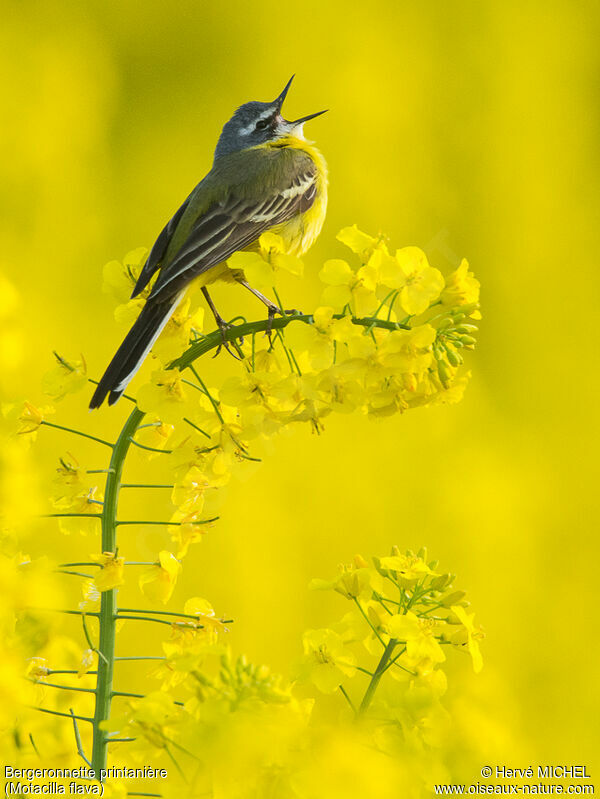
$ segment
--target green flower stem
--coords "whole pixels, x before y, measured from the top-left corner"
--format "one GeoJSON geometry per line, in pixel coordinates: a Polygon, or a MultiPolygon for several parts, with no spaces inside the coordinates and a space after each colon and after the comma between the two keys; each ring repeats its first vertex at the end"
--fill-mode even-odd
{"type": "MultiPolygon", "coordinates": [[[[66,669],[48,669],[47,672],[48,675],[61,674],[79,674],[79,671],[74,669],[64,670],[66,669]]],[[[84,676],[90,675],[94,675],[98,672],[94,671],[87,671],[84,676]]]]}
{"type": "Polygon", "coordinates": [[[122,483],[120,488],[137,488],[156,489],[160,488],[167,489],[173,489],[175,484],[148,484],[126,483],[122,483]]]}
{"type": "Polygon", "coordinates": [[[32,682],[47,687],[51,687],[64,690],[88,693],[95,693],[95,689],[86,688],[70,686],[56,684],[45,682],[35,679],[27,678],[32,682]]]}
{"type": "Polygon", "coordinates": [[[164,656],[120,656],[113,659],[116,661],[128,661],[149,660],[164,660],[167,658],[164,656]]]}
{"type": "Polygon", "coordinates": [[[339,689],[349,705],[352,710],[356,715],[357,711],[357,710],[354,704],[346,691],[343,686],[343,685],[340,684],[339,689]]]}
{"type": "Polygon", "coordinates": [[[76,744],[77,751],[87,765],[91,768],[91,763],[85,754],[78,726],[76,717],[72,708],[70,708],[70,712],[72,719],[76,744]]]}
{"type": "Polygon", "coordinates": [[[363,617],[377,638],[384,648],[386,646],[380,634],[376,628],[368,617],[358,599],[354,596],[354,601],[363,617]]]}
{"type": "MultiPolygon", "coordinates": [[[[98,657],[98,671],[96,683],[96,697],[93,724],[92,767],[99,781],[101,770],[106,769],[109,739],[106,731],[100,728],[101,723],[109,719],[110,713],[115,650],[117,595],[116,589],[102,592],[99,624],[100,628],[98,650],[102,657],[98,657]]],[[[105,497],[102,515],[102,552],[115,552],[117,548],[116,535],[117,531],[116,520],[120,482],[125,460],[133,435],[144,417],[143,412],[136,408],[130,414],[121,431],[113,449],[105,486],[105,497]]]]}
{"type": "MultiPolygon", "coordinates": [[[[153,452],[164,454],[172,454],[172,450],[160,449],[141,444],[133,439],[133,437],[130,437],[130,443],[141,449],[148,451],[153,452]]],[[[143,413],[142,416],[143,419],[143,413]]]]}
{"type": "MultiPolygon", "coordinates": [[[[115,660],[116,619],[133,619],[170,625],[186,623],[133,615],[129,616],[117,614],[116,589],[102,592],[100,610],[99,617],[98,669],[95,693],[96,699],[93,719],[76,717],[93,723],[92,767],[98,780],[102,769],[106,769],[110,736],[99,726],[110,718],[111,699],[114,695],[112,685],[115,660]]],[[[133,439],[146,414],[136,406],[130,413],[114,445],[98,439],[112,448],[112,454],[106,478],[104,503],[101,514],[52,514],[52,516],[88,516],[100,518],[102,525],[102,552],[117,552],[117,527],[124,524],[156,524],[156,522],[118,521],[117,516],[119,491],[122,486],[121,479],[126,457],[132,444],[141,449],[168,455],[172,451],[146,446],[133,439]]],[[[227,341],[231,342],[244,336],[249,336],[269,330],[279,331],[292,322],[313,323],[312,315],[295,314],[276,319],[242,323],[226,330],[224,334],[227,341]]],[[[218,329],[194,343],[182,355],[171,363],[168,368],[182,370],[191,366],[196,359],[222,345],[222,334],[218,329]]],[[[389,330],[410,329],[408,325],[372,318],[352,318],[353,324],[365,327],[373,326],[389,330]]],[[[379,678],[375,672],[362,704],[371,697],[379,678]]],[[[336,314],[333,318],[342,319],[344,314],[336,314]]],[[[72,714],[59,714],[70,718],[72,714]]]]}
{"type": "Polygon", "coordinates": [[[176,526],[180,526],[188,524],[192,524],[194,526],[208,524],[217,521],[219,517],[215,517],[204,520],[197,520],[193,522],[178,522],[168,521],[146,520],[119,520],[115,521],[115,526],[132,525],[153,525],[176,526]]]}
{"type": "Polygon", "coordinates": [[[135,608],[118,608],[118,614],[127,613],[143,613],[155,615],[161,615],[172,616],[191,619],[198,621],[199,617],[198,615],[176,612],[172,612],[156,610],[151,610],[135,608]]]}
{"type": "Polygon", "coordinates": [[[368,708],[382,676],[385,671],[389,660],[397,644],[397,639],[391,638],[386,647],[383,653],[375,671],[370,681],[359,708],[359,714],[364,713],[368,708]]]}
{"type": "Polygon", "coordinates": [[[63,574],[82,577],[89,579],[93,579],[93,575],[82,572],[77,571],[73,571],[62,569],[55,569],[54,572],[59,574],[63,574]]]}
{"type": "MultiPolygon", "coordinates": [[[[150,616],[119,614],[114,617],[119,620],[137,620],[150,622],[172,626],[179,626],[181,625],[189,627],[189,623],[185,622],[171,621],[149,617],[150,616]]],[[[204,625],[198,624],[195,626],[199,629],[203,629],[204,625]]]]}
{"type": "MultiPolygon", "coordinates": [[[[187,351],[170,364],[170,368],[184,369],[202,355],[219,346],[222,342],[220,331],[215,331],[189,347],[187,351]]],[[[228,342],[238,338],[248,336],[258,332],[266,332],[269,326],[269,320],[263,320],[237,325],[225,331],[225,337],[228,342]]],[[[389,330],[410,329],[410,325],[400,324],[385,320],[370,318],[360,318],[352,317],[352,322],[356,325],[366,327],[373,326],[389,330]]],[[[272,320],[271,327],[273,331],[284,329],[290,322],[299,321],[310,325],[314,321],[312,315],[295,314],[284,317],[278,317],[272,320]]],[[[338,319],[343,318],[344,314],[335,314],[333,318],[338,319]]]]}
{"type": "Polygon", "coordinates": [[[80,436],[102,444],[112,449],[114,445],[109,442],[84,432],[71,428],[53,423],[43,419],[40,424],[45,426],[72,433],[72,434],[80,436]]]}
{"type": "Polygon", "coordinates": [[[36,710],[43,713],[70,718],[68,719],[74,718],[78,720],[93,723],[94,720],[92,718],[84,716],[74,715],[71,713],[66,713],[30,705],[29,708],[36,710]]]}

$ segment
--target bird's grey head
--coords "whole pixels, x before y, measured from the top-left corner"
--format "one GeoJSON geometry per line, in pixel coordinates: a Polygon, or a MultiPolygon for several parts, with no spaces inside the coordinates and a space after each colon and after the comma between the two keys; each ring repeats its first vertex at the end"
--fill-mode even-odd
{"type": "Polygon", "coordinates": [[[238,108],[232,117],[224,126],[215,151],[215,160],[226,155],[269,142],[277,140],[287,135],[294,135],[303,139],[303,126],[305,122],[326,112],[322,111],[291,121],[286,121],[281,114],[281,109],[294,76],[292,76],[279,96],[273,102],[248,102],[238,108]]]}

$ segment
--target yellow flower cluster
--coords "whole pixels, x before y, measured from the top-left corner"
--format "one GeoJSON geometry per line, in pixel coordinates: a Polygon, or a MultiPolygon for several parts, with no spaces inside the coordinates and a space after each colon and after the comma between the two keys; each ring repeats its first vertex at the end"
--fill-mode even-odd
{"type": "MultiPolygon", "coordinates": [[[[331,581],[314,580],[312,588],[338,591],[354,608],[331,628],[307,631],[304,636],[304,654],[296,669],[296,683],[289,683],[265,667],[252,665],[243,657],[235,658],[221,640],[224,628],[207,601],[196,598],[188,602],[185,611],[199,620],[178,623],[163,646],[165,660],[153,674],[161,682],[160,689],[128,703],[126,710],[106,726],[115,736],[135,738],[127,751],[134,760],[165,754],[187,764],[186,786],[177,780],[171,791],[186,790],[186,795],[263,796],[311,797],[305,786],[324,772],[316,752],[337,739],[368,763],[370,750],[378,753],[379,773],[406,778],[407,759],[419,764],[420,776],[411,775],[411,795],[418,795],[425,783],[423,764],[440,760],[438,750],[451,719],[441,703],[447,681],[441,668],[447,648],[469,651],[476,671],[481,669],[479,642],[483,633],[473,623],[464,592],[452,589],[453,575],[439,572],[437,562],[428,562],[426,551],[401,553],[396,546],[388,557],[374,558],[371,566],[359,555],[331,581]],[[332,699],[321,696],[339,690],[334,733],[328,727],[332,699]],[[320,693],[309,699],[304,682],[312,681],[320,693]],[[202,752],[203,766],[198,769],[194,754],[202,752]],[[278,788],[272,793],[262,793],[267,785],[278,788]]],[[[340,786],[329,795],[343,795],[340,786]]]]}
{"type": "MultiPolygon", "coordinates": [[[[424,253],[414,246],[390,252],[386,243],[352,227],[342,230],[337,237],[352,251],[353,262],[338,259],[327,261],[320,274],[325,286],[321,305],[309,316],[289,317],[268,343],[253,333],[236,343],[242,357],[240,373],[227,378],[220,387],[208,387],[191,361],[189,369],[168,368],[191,342],[204,341],[198,312],[192,313],[186,300],[153,349],[160,365],[137,393],[137,403],[149,421],[139,429],[135,441],[154,450],[169,450],[168,465],[174,480],[172,526],[170,530],[178,558],[185,556],[190,544],[200,540],[216,510],[216,490],[227,484],[233,471],[253,460],[252,451],[262,447],[263,442],[294,422],[307,422],[320,432],[328,414],[358,411],[376,420],[410,408],[460,400],[469,375],[461,369],[463,353],[475,345],[473,320],[478,318],[479,284],[464,261],[445,280],[440,271],[430,266],[424,253]]],[[[263,288],[274,283],[279,269],[301,275],[302,262],[283,253],[281,241],[273,234],[263,235],[257,252],[235,254],[228,265],[245,271],[247,279],[263,288]]],[[[145,250],[130,252],[122,265],[112,261],[105,270],[106,288],[122,303],[120,315],[136,313],[141,302],[127,300],[143,262],[145,250]]]]}
{"type": "MultiPolygon", "coordinates": [[[[482,636],[482,631],[473,624],[473,614],[466,613],[467,602],[463,591],[452,590],[454,575],[437,573],[437,562],[426,563],[426,551],[401,553],[395,546],[390,556],[374,558],[372,567],[358,555],[351,564],[340,566],[338,576],[332,581],[314,580],[310,586],[314,589],[334,590],[352,602],[353,609],[333,628],[306,632],[304,639],[305,654],[301,670],[302,676],[312,681],[323,692],[331,692],[339,688],[345,678],[355,676],[359,654],[368,659],[377,656],[372,679],[379,678],[385,673],[415,689],[415,684],[426,685],[436,692],[445,686],[445,680],[438,668],[446,659],[444,644],[468,651],[472,659],[474,671],[480,672],[482,664],[478,641],[482,636]]],[[[368,661],[361,670],[369,672],[368,661]]]]}
{"type": "MultiPolygon", "coordinates": [[[[337,237],[351,252],[350,260],[329,259],[319,273],[324,285],[322,304],[312,314],[287,317],[268,341],[253,332],[235,343],[241,357],[240,374],[230,376],[218,387],[208,387],[190,357],[182,371],[171,366],[191,345],[204,342],[202,311],[193,309],[193,293],[181,304],[152,350],[159,366],[137,393],[137,404],[146,417],[134,437],[149,459],[160,454],[173,485],[169,531],[174,551],[161,551],[154,565],[138,580],[143,593],[153,600],[165,602],[170,598],[184,557],[192,543],[198,542],[216,517],[220,490],[228,483],[234,470],[249,467],[267,440],[292,423],[306,422],[320,432],[328,414],[358,411],[376,420],[410,408],[460,400],[469,375],[462,370],[463,352],[475,346],[473,319],[478,319],[479,284],[464,261],[445,279],[416,246],[391,251],[384,240],[363,233],[354,226],[341,230],[337,237]]],[[[53,485],[52,503],[62,532],[96,533],[103,500],[102,491],[71,453],[61,457],[53,485]]],[[[257,252],[235,254],[228,264],[260,287],[273,285],[280,270],[302,275],[302,262],[284,253],[281,240],[275,234],[263,234],[257,252]]],[[[104,290],[118,301],[116,317],[129,325],[142,307],[147,292],[133,301],[129,298],[147,252],[139,247],[119,262],[111,261],[104,269],[104,290]]],[[[86,361],[56,355],[57,364],[44,380],[44,392],[55,401],[87,385],[86,361]]],[[[18,433],[33,439],[41,425],[61,427],[46,419],[53,409],[25,403],[16,423],[18,433]]],[[[105,562],[96,584],[109,591],[125,579],[113,562],[105,562]]]]}
{"type": "MultiPolygon", "coordinates": [[[[416,246],[391,251],[385,241],[349,227],[337,237],[352,252],[347,259],[328,260],[319,273],[323,284],[321,303],[312,314],[291,314],[276,320],[270,337],[264,338],[265,323],[244,323],[231,344],[240,356],[239,371],[215,387],[194,356],[217,346],[216,334],[203,334],[204,317],[191,290],[153,347],[156,368],[137,394],[137,429],[129,431],[141,457],[160,458],[172,506],[165,524],[174,550],[162,549],[138,576],[139,590],[152,602],[169,602],[186,554],[216,519],[221,493],[236,471],[254,468],[267,441],[295,423],[306,423],[320,433],[329,414],[358,412],[376,420],[416,407],[459,401],[469,376],[463,367],[464,351],[474,348],[480,286],[465,262],[445,278],[416,246]]],[[[447,684],[441,667],[450,648],[469,652],[476,672],[481,668],[480,636],[462,593],[451,590],[452,575],[440,574],[423,552],[402,554],[397,549],[370,564],[359,556],[332,581],[314,581],[314,587],[336,590],[352,604],[340,623],[306,632],[292,683],[232,655],[222,641],[228,625],[204,598],[190,598],[171,626],[171,638],[163,644],[164,659],[153,674],[160,689],[121,706],[127,709],[104,725],[119,738],[135,738],[127,750],[128,760],[148,763],[149,755],[191,758],[202,751],[204,764],[188,783],[189,796],[312,796],[319,780],[306,764],[321,758],[327,733],[313,721],[337,694],[342,716],[365,719],[363,724],[343,728],[344,752],[359,753],[364,763],[375,757],[394,785],[404,785],[407,753],[431,745],[445,713],[440,700],[447,684]]],[[[62,641],[61,658],[49,647],[33,650],[27,676],[41,691],[51,677],[53,664],[67,658],[68,672],[85,682],[98,657],[86,619],[111,592],[128,582],[130,572],[123,548],[109,543],[104,552],[87,556],[85,564],[95,568],[93,578],[86,574],[79,610],[89,647],[84,650],[62,641]]],[[[63,532],[98,533],[105,500],[97,481],[70,451],[61,457],[52,485],[51,506],[63,532]]],[[[284,252],[280,238],[265,233],[256,252],[235,254],[228,265],[244,272],[251,284],[266,290],[275,286],[279,270],[301,276],[302,262],[284,252]]],[[[117,300],[116,319],[130,325],[147,297],[128,299],[147,252],[141,248],[104,268],[105,290],[117,300]]],[[[55,402],[88,385],[86,360],[56,356],[57,364],[44,380],[44,393],[55,402]]],[[[23,404],[7,414],[21,440],[32,440],[44,424],[114,446],[93,436],[48,421],[52,408],[23,404]]],[[[182,784],[175,778],[163,794],[181,796],[182,784]]]]}

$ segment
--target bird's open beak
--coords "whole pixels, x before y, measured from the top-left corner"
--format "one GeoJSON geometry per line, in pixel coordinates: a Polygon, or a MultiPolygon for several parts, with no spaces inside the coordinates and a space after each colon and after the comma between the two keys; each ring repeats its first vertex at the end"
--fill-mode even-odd
{"type": "Polygon", "coordinates": [[[279,129],[281,134],[291,133],[303,139],[303,127],[304,123],[325,113],[327,109],[308,115],[292,121],[288,121],[282,118],[280,112],[284,101],[289,90],[291,84],[295,76],[292,76],[277,99],[273,103],[277,110],[278,114],[279,129]]]}
{"type": "Polygon", "coordinates": [[[290,122],[288,123],[295,126],[300,125],[327,112],[327,109],[305,116],[296,120],[290,122]]]}
{"type": "Polygon", "coordinates": [[[291,84],[295,76],[296,75],[292,75],[292,76],[287,83],[283,90],[280,94],[276,99],[273,104],[277,109],[278,113],[280,111],[288,92],[291,84]]]}

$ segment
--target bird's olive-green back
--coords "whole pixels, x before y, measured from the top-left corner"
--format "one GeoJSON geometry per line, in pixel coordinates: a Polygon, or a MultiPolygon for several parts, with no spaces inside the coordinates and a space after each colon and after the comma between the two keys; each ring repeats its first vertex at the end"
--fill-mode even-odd
{"type": "Polygon", "coordinates": [[[171,262],[188,237],[197,220],[216,204],[224,204],[229,197],[249,201],[255,200],[258,204],[270,196],[279,194],[293,184],[294,180],[315,165],[308,154],[300,150],[286,146],[266,145],[226,155],[216,160],[211,170],[192,192],[189,203],[170,241],[162,265],[162,269],[171,262]]]}

